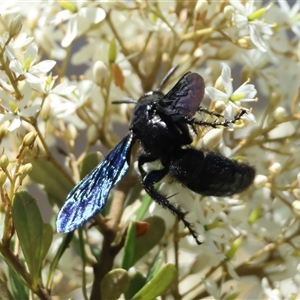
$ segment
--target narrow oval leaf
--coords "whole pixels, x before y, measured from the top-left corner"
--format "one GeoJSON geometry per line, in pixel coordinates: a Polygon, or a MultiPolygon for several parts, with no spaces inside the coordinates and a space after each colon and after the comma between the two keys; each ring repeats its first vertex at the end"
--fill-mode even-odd
{"type": "Polygon", "coordinates": [[[33,281],[33,285],[37,284],[38,275],[41,265],[41,257],[43,237],[43,223],[41,215],[35,199],[26,191],[23,191],[16,193],[13,199],[12,212],[12,216],[16,230],[25,259],[28,265],[29,270],[33,281]]]}
{"type": "Polygon", "coordinates": [[[129,283],[129,276],[126,270],[122,269],[115,269],[106,274],[101,283],[101,293],[102,299],[111,299],[109,300],[119,299],[121,295],[122,294],[127,290],[129,283]]]}
{"type": "Polygon", "coordinates": [[[130,275],[130,280],[128,288],[126,292],[125,293],[125,299],[127,300],[131,300],[136,293],[144,286],[146,282],[146,278],[139,272],[137,272],[135,273],[130,275]]]}
{"type": "Polygon", "coordinates": [[[41,249],[41,254],[40,258],[42,262],[47,254],[52,242],[53,236],[53,230],[51,225],[43,223],[43,231],[41,249]]]}
{"type": "Polygon", "coordinates": [[[166,264],[156,275],[156,276],[145,285],[132,299],[133,300],[143,300],[145,299],[150,300],[155,299],[159,296],[163,294],[171,285],[176,277],[176,268],[174,265],[170,264],[166,264]]]}
{"type": "Polygon", "coordinates": [[[154,259],[150,269],[149,270],[147,276],[146,282],[148,282],[154,278],[158,272],[159,272],[163,265],[164,259],[164,253],[163,251],[159,251],[154,259]]]}
{"type": "Polygon", "coordinates": [[[128,228],[125,242],[124,247],[124,251],[123,258],[121,266],[123,269],[127,270],[133,265],[136,260],[135,259],[135,254],[136,234],[136,226],[134,222],[131,222],[128,228]]]}
{"type": "Polygon", "coordinates": [[[134,255],[131,266],[135,263],[142,257],[151,250],[154,246],[158,244],[165,232],[165,223],[163,219],[157,216],[153,216],[144,220],[144,222],[145,222],[149,223],[149,227],[146,233],[136,239],[136,243],[134,247],[134,255]]]}
{"type": "Polygon", "coordinates": [[[141,205],[138,210],[136,214],[136,219],[137,221],[141,221],[143,218],[145,214],[148,210],[152,202],[152,201],[151,197],[147,194],[145,194],[142,199],[141,201],[141,205]]]}
{"type": "MultiPolygon", "coordinates": [[[[28,299],[28,293],[29,295],[28,289],[26,286],[23,277],[20,281],[20,277],[22,277],[11,267],[9,267],[9,281],[11,289],[12,295],[13,297],[10,299],[28,299]]],[[[1,295],[2,295],[2,291],[0,294],[1,295]]]]}

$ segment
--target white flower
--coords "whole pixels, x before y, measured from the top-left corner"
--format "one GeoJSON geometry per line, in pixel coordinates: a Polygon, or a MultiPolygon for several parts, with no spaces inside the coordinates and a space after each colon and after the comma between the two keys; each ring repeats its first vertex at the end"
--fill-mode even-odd
{"type": "Polygon", "coordinates": [[[32,88],[33,88],[45,94],[55,94],[63,96],[68,96],[76,89],[76,85],[68,85],[67,83],[63,82],[59,84],[54,87],[57,77],[58,76],[52,77],[52,73],[50,75],[46,77],[46,76],[40,78],[40,82],[31,84],[32,88]]]}
{"type": "Polygon", "coordinates": [[[43,74],[44,74],[51,70],[54,66],[56,62],[52,60],[48,60],[42,61],[39,63],[35,65],[34,64],[36,61],[38,52],[38,48],[36,44],[32,43],[34,44],[29,45],[25,54],[24,55],[23,61],[21,62],[16,58],[10,62],[9,66],[11,70],[17,74],[17,76],[24,75],[28,82],[33,83],[38,83],[42,80],[37,76],[43,74]]]}
{"type": "MultiPolygon", "coordinates": [[[[56,25],[60,24],[68,20],[66,32],[65,36],[61,42],[62,47],[68,47],[73,41],[76,37],[85,32],[90,28],[92,24],[97,24],[105,18],[106,14],[102,8],[98,7],[96,3],[87,4],[87,7],[81,7],[75,6],[75,3],[72,3],[73,7],[73,12],[69,9],[64,10],[58,13],[52,23],[56,25]]],[[[80,5],[80,1],[79,3],[76,5],[80,5]]]]}
{"type": "Polygon", "coordinates": [[[83,105],[91,95],[91,94],[97,86],[93,82],[89,80],[81,80],[77,87],[73,85],[68,85],[67,83],[63,83],[59,85],[49,92],[49,96],[48,97],[50,101],[51,108],[52,114],[59,118],[65,118],[70,115],[74,113],[77,109],[83,105]]]}
{"type": "MultiPolygon", "coordinates": [[[[277,1],[280,7],[278,10],[278,16],[282,18],[284,23],[289,25],[289,26],[294,33],[299,37],[300,37],[300,11],[299,13],[300,7],[300,3],[299,1],[295,1],[293,6],[289,6],[293,4],[289,1],[288,3],[286,0],[279,0],[281,1],[277,1]]],[[[277,21],[277,14],[276,16],[276,23],[277,21]]]]}
{"type": "MultiPolygon", "coordinates": [[[[254,98],[257,92],[253,84],[248,84],[248,80],[237,89],[238,90],[233,91],[231,76],[231,71],[230,67],[226,64],[222,62],[222,67],[221,80],[225,91],[221,91],[213,87],[206,87],[205,90],[206,94],[214,101],[223,101],[227,105],[224,116],[227,119],[232,119],[236,114],[240,107],[234,103],[236,102],[245,102],[256,101],[256,98],[254,98]]],[[[242,108],[248,111],[248,114],[244,116],[252,121],[256,121],[254,115],[250,113],[248,109],[242,108]]]]}
{"type": "Polygon", "coordinates": [[[15,52],[16,50],[20,50],[20,52],[22,48],[26,46],[33,41],[34,37],[28,37],[26,33],[22,32],[12,39],[10,41],[6,46],[6,44],[9,38],[9,34],[8,32],[4,32],[2,36],[0,38],[0,43],[1,47],[5,49],[5,57],[11,60],[15,59],[16,55],[15,52]]]}
{"type": "MultiPolygon", "coordinates": [[[[269,25],[260,20],[257,20],[257,16],[252,20],[253,13],[257,12],[254,5],[254,1],[246,1],[244,5],[240,2],[236,0],[231,0],[230,3],[236,10],[233,16],[233,21],[238,28],[246,29],[248,34],[250,35],[251,40],[256,47],[261,51],[265,52],[269,50],[269,46],[265,40],[266,39],[273,34],[270,23],[269,25]]],[[[262,14],[269,9],[270,5],[261,12],[262,14]]]]}
{"type": "Polygon", "coordinates": [[[31,96],[31,89],[30,84],[26,83],[23,90],[23,98],[21,101],[17,101],[11,96],[7,94],[2,90],[0,90],[0,96],[2,100],[1,106],[8,112],[5,114],[0,114],[0,122],[11,121],[11,123],[7,129],[10,131],[12,131],[20,127],[22,122],[22,118],[27,118],[35,115],[40,109],[40,105],[35,105],[26,107],[31,96]]]}

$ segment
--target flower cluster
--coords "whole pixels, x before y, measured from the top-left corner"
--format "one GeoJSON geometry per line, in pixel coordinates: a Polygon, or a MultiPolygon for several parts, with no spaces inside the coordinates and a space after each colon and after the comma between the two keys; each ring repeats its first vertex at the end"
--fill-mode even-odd
{"type": "MultiPolygon", "coordinates": [[[[99,299],[100,285],[102,298],[153,299],[158,297],[180,299],[202,299],[210,295],[216,299],[299,299],[300,271],[300,157],[299,153],[300,129],[300,1],[291,4],[285,0],[273,2],[229,0],[221,1],[87,1],[49,1],[4,1],[0,8],[0,252],[0,279],[3,293],[13,299],[56,298],[99,299]],[[121,140],[115,129],[127,128],[133,107],[129,104],[113,105],[113,100],[138,99],[143,93],[156,89],[166,73],[176,64],[177,69],[162,89],[167,92],[184,73],[191,71],[201,74],[205,81],[205,97],[200,105],[215,112],[215,121],[233,119],[242,109],[247,112],[242,119],[226,128],[211,129],[204,127],[190,128],[195,138],[192,146],[218,152],[227,157],[244,161],[255,167],[257,175],[252,186],[242,194],[229,197],[206,197],[196,194],[166,176],[156,188],[177,206],[186,211],[186,217],[204,242],[198,246],[186,229],[167,211],[156,204],[140,189],[134,169],[111,194],[110,202],[95,220],[98,226],[85,226],[73,234],[63,235],[56,233],[55,220],[58,211],[72,187],[104,157],[91,151],[101,149],[106,153],[121,140]]],[[[159,162],[146,165],[150,169],[160,168],[159,162]]],[[[132,157],[136,154],[133,146],[132,157]]]]}

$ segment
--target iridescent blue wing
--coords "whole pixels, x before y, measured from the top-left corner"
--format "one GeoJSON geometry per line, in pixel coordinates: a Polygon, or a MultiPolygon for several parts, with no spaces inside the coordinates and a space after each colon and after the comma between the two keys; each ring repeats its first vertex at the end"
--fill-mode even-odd
{"type": "Polygon", "coordinates": [[[102,210],[106,203],[110,191],[126,174],[129,168],[129,156],[133,138],[133,134],[130,132],[108,155],[100,164],[77,184],[70,192],[67,197],[65,202],[58,215],[56,223],[57,231],[63,233],[72,231],[79,227],[102,210]]]}

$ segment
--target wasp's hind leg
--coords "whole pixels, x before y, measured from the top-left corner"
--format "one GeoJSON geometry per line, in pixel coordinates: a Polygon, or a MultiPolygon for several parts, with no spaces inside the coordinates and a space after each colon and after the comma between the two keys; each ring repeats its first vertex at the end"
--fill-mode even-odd
{"type": "Polygon", "coordinates": [[[195,230],[192,228],[192,224],[188,222],[185,218],[185,213],[179,209],[174,206],[166,197],[161,194],[154,188],[154,184],[160,181],[167,175],[169,171],[169,167],[164,167],[159,170],[154,170],[147,173],[142,167],[143,164],[148,161],[148,162],[153,161],[150,157],[146,155],[143,155],[139,158],[138,163],[139,169],[142,175],[142,184],[145,190],[156,203],[169,210],[183,222],[190,232],[190,233],[196,240],[197,244],[201,244],[199,237],[195,230]]]}

